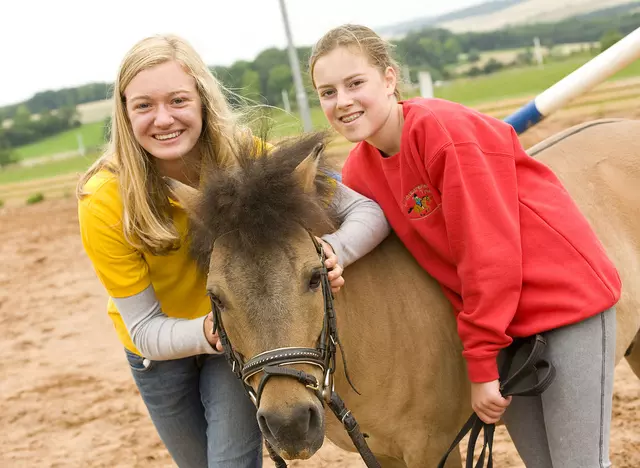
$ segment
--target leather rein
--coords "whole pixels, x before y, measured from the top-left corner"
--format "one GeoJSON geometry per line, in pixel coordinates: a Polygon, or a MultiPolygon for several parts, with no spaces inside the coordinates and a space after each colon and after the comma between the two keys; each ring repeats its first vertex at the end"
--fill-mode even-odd
{"type": "MultiPolygon", "coordinates": [[[[324,250],[315,237],[309,232],[322,264],[321,283],[324,301],[324,316],[323,327],[316,348],[298,347],[279,348],[263,352],[251,358],[245,362],[242,356],[234,350],[223,325],[220,308],[215,298],[211,295],[211,303],[213,315],[213,332],[217,332],[222,345],[225,357],[237,378],[241,380],[246,392],[258,409],[263,391],[270,378],[276,376],[294,378],[314,392],[324,407],[325,403],[329,406],[335,415],[342,423],[368,468],[381,468],[379,463],[369,448],[356,420],[335,391],[334,382],[334,375],[336,363],[336,349],[340,348],[346,378],[353,389],[359,394],[350,380],[342,347],[339,340],[335,310],[333,304],[333,297],[326,267],[324,250]],[[307,364],[321,368],[323,375],[323,381],[319,383],[315,376],[303,371],[289,367],[295,364],[307,364]],[[256,392],[249,383],[250,378],[261,373],[263,373],[256,392]]],[[[268,451],[277,468],[287,468],[286,462],[278,455],[269,442],[265,440],[268,451]]]]}
{"type": "MultiPolygon", "coordinates": [[[[556,370],[552,363],[542,357],[547,344],[546,339],[540,334],[525,338],[517,339],[506,350],[506,358],[500,369],[500,391],[503,397],[512,396],[536,396],[542,394],[551,384],[555,380],[556,370]],[[531,349],[525,361],[516,371],[509,375],[510,369],[516,353],[525,345],[530,345],[531,349]],[[531,385],[521,385],[524,381],[532,375],[536,376],[537,383],[531,385]]],[[[469,432],[465,468],[483,468],[487,459],[486,468],[493,468],[493,459],[492,455],[495,424],[484,423],[474,412],[464,425],[438,464],[438,468],[444,468],[448,457],[469,432]],[[484,431],[484,441],[476,463],[474,466],[474,451],[481,431],[484,431]]]]}

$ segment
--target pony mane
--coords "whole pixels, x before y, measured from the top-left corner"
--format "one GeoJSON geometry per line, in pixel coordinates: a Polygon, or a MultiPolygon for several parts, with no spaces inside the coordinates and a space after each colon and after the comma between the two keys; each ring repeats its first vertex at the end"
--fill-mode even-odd
{"type": "Polygon", "coordinates": [[[336,194],[336,181],[327,175],[332,170],[321,155],[315,181],[316,193],[305,193],[294,173],[295,168],[308,156],[316,145],[325,142],[327,137],[325,132],[306,134],[280,142],[271,150],[253,138],[246,138],[238,144],[235,164],[228,168],[213,168],[203,174],[202,196],[196,209],[197,221],[190,223],[191,253],[203,271],[208,271],[214,241],[228,232],[235,252],[253,255],[287,239],[290,233],[302,226],[318,235],[325,234],[318,231],[335,225],[335,215],[330,202],[336,194]]]}

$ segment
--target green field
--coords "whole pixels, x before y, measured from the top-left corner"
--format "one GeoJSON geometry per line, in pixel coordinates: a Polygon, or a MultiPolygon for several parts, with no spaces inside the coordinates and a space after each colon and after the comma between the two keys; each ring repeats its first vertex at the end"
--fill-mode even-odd
{"type": "MultiPolygon", "coordinates": [[[[545,90],[590,60],[591,56],[584,55],[575,57],[562,61],[546,63],[542,69],[534,66],[510,69],[486,76],[464,79],[459,79],[443,86],[434,88],[434,96],[468,105],[473,105],[506,99],[533,96],[545,90]]],[[[286,136],[302,131],[302,125],[297,115],[293,116],[282,111],[273,111],[272,115],[274,127],[271,133],[274,137],[286,136]]],[[[640,76],[640,60],[630,64],[624,69],[613,76],[607,81],[640,76]]],[[[328,125],[320,108],[311,108],[312,123],[316,129],[326,128],[328,125]]]]}
{"type": "Polygon", "coordinates": [[[95,123],[85,124],[77,128],[69,130],[34,143],[20,147],[15,149],[15,157],[18,159],[27,159],[46,156],[73,151],[78,149],[78,140],[77,133],[81,134],[85,149],[100,147],[104,142],[103,132],[104,132],[103,122],[93,122],[95,123]]]}
{"type": "MultiPolygon", "coordinates": [[[[589,56],[579,56],[564,61],[547,63],[543,69],[533,66],[507,70],[487,76],[456,80],[443,86],[435,88],[435,96],[468,105],[476,105],[485,102],[536,95],[566,76],[589,60],[589,56]]],[[[94,122],[29,145],[16,148],[15,155],[19,160],[73,151],[78,148],[77,133],[82,133],[85,148],[94,148],[103,144],[103,122],[94,122]]],[[[302,131],[302,123],[296,114],[288,114],[283,110],[273,109],[267,112],[270,116],[271,134],[275,139],[302,131]]],[[[640,76],[640,61],[635,61],[609,80],[640,76]]],[[[314,128],[319,129],[328,127],[320,108],[314,107],[311,111],[314,128]]]]}
{"type": "MultiPolygon", "coordinates": [[[[264,118],[264,122],[269,126],[269,137],[273,139],[278,139],[297,134],[303,131],[303,124],[297,113],[288,114],[283,109],[271,109],[264,118]]],[[[312,124],[315,130],[327,129],[329,126],[320,107],[311,107],[311,116],[312,124]]],[[[258,134],[261,121],[256,121],[251,126],[254,131],[258,134]]]]}
{"type": "MultiPolygon", "coordinates": [[[[581,56],[558,62],[546,63],[542,69],[534,66],[510,69],[486,76],[456,80],[447,85],[434,88],[434,96],[468,105],[476,105],[484,102],[512,98],[531,96],[543,91],[563,78],[587,62],[592,57],[586,56],[581,56]]],[[[636,61],[612,77],[608,81],[636,76],[640,76],[640,61],[636,61]]]]}
{"type": "MultiPolygon", "coordinates": [[[[468,79],[460,79],[435,89],[435,96],[471,106],[504,99],[533,96],[557,82],[588,61],[591,57],[584,55],[563,61],[546,63],[543,69],[533,66],[506,70],[491,75],[468,79]]],[[[103,122],[94,122],[36,143],[17,148],[14,156],[20,159],[34,158],[73,151],[77,149],[77,133],[82,133],[85,148],[96,148],[103,144],[103,122]]],[[[84,158],[80,157],[40,164],[32,168],[12,167],[0,171],[0,184],[54,176],[74,172],[81,172],[89,166],[96,154],[84,158]]],[[[302,132],[302,124],[296,113],[290,114],[278,109],[269,109],[260,113],[267,116],[270,138],[276,139],[302,132]]],[[[640,76],[640,61],[636,61],[609,79],[611,80],[640,76]]],[[[325,129],[328,125],[320,108],[312,107],[311,112],[314,129],[325,129]]],[[[251,126],[256,130],[261,126],[260,121],[256,118],[251,126]]]]}
{"type": "Polygon", "coordinates": [[[13,166],[0,170],[0,185],[15,182],[19,182],[28,180],[53,177],[59,175],[67,174],[75,172],[80,173],[84,172],[91,164],[95,160],[96,154],[81,157],[77,157],[40,164],[30,167],[13,166]]]}

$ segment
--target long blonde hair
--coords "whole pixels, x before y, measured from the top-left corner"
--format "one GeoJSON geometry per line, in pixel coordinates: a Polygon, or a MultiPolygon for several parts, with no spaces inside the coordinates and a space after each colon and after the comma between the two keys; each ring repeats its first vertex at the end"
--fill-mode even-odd
{"type": "Polygon", "coordinates": [[[171,218],[168,188],[150,156],[135,139],[126,109],[124,91],[135,76],[141,71],[175,59],[194,80],[202,102],[203,128],[198,142],[201,158],[200,165],[211,166],[224,166],[232,160],[236,147],[236,137],[239,131],[237,114],[233,112],[225,96],[223,87],[212,74],[198,53],[182,38],[172,35],[159,35],[144,39],[133,46],[123,59],[114,85],[110,140],[104,153],[80,179],[76,191],[78,198],[85,196],[84,187],[87,181],[100,170],[108,169],[117,175],[123,206],[123,229],[125,238],[136,248],[149,251],[154,254],[164,254],[178,246],[180,238],[171,218]]]}
{"type": "MultiPolygon", "coordinates": [[[[392,55],[392,51],[393,45],[383,39],[371,29],[365,26],[353,24],[345,24],[329,31],[320,38],[313,47],[311,55],[309,59],[309,72],[313,86],[316,88],[315,80],[313,76],[314,68],[318,59],[339,47],[354,47],[366,56],[369,60],[371,64],[377,68],[384,74],[388,66],[395,70],[398,80],[399,85],[401,76],[399,66],[397,62],[392,55]]],[[[401,93],[397,85],[394,94],[397,100],[401,100],[401,93]]]]}

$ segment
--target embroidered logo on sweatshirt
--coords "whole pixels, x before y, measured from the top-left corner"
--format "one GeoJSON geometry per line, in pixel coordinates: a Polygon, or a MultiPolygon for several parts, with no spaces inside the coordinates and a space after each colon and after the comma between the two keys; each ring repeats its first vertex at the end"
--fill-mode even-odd
{"type": "Polygon", "coordinates": [[[432,210],[436,208],[436,203],[431,193],[430,189],[427,185],[423,184],[414,188],[404,199],[404,205],[407,213],[411,219],[419,219],[429,214],[432,210]]]}

